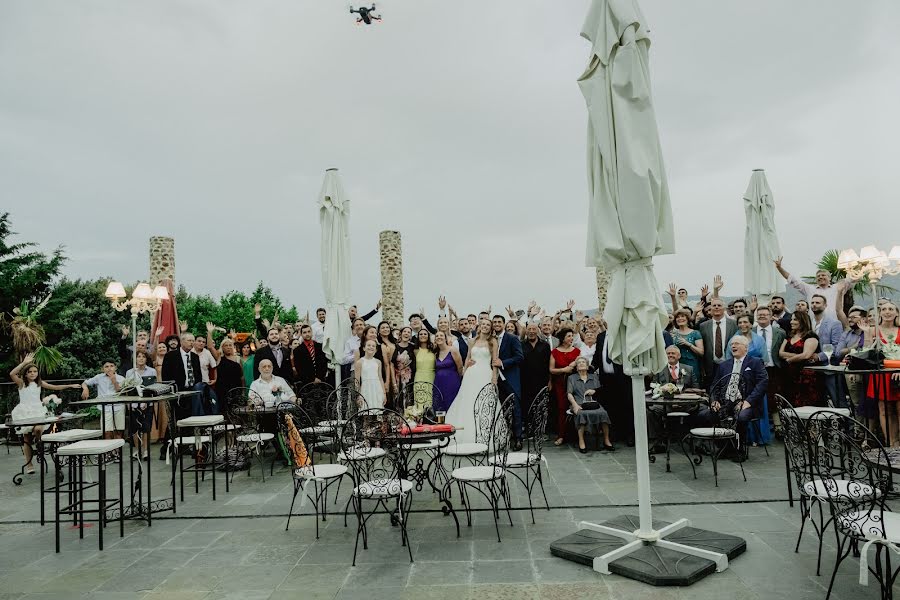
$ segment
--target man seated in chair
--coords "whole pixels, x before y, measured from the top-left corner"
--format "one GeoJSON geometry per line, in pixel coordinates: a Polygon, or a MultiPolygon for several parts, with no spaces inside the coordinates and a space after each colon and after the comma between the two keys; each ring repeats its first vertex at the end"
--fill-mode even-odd
{"type": "MultiPolygon", "coordinates": [[[[682,383],[685,390],[694,388],[698,386],[696,377],[700,374],[695,374],[691,366],[680,363],[681,355],[680,349],[674,345],[666,347],[667,365],[652,377],[652,382],[661,385],[672,383],[677,384],[682,383]]],[[[648,437],[656,443],[654,451],[665,451],[664,441],[660,439],[663,431],[663,420],[667,411],[663,406],[650,404],[647,412],[648,422],[648,437]]],[[[668,412],[679,411],[686,411],[690,406],[680,407],[671,407],[668,412]]],[[[696,415],[692,415],[687,423],[694,424],[696,415]]]]}
{"type": "Polygon", "coordinates": [[[717,424],[724,419],[733,418],[735,422],[735,428],[740,437],[740,450],[735,460],[746,460],[747,426],[751,419],[761,410],[763,399],[768,387],[768,378],[763,361],[748,355],[748,340],[744,335],[733,336],[731,343],[732,358],[719,364],[714,381],[710,391],[709,421],[717,424]]]}

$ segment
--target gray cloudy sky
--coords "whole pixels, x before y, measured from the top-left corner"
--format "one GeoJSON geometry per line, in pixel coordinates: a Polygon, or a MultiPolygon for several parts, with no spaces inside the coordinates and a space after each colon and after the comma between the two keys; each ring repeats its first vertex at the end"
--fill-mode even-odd
{"type": "MultiPolygon", "coordinates": [[[[0,6],[0,187],[21,238],[67,247],[69,276],[110,275],[129,282],[147,276],[147,237],[175,235],[178,281],[194,292],[250,291],[260,279],[301,309],[322,303],[316,199],[326,167],[339,166],[352,202],[354,297],[363,308],[379,296],[377,232],[390,227],[403,234],[407,313],[424,304],[431,311],[440,292],[460,311],[530,299],[556,307],[572,296],[582,308],[596,305],[593,273],[583,265],[586,210],[585,105],[576,82],[586,63],[589,46],[578,34],[589,0],[386,0],[378,3],[386,21],[377,27],[355,27],[342,0],[68,1],[4,0],[0,6]]],[[[896,242],[900,77],[900,4],[894,0],[832,1],[643,0],[642,5],[652,31],[651,65],[657,111],[675,213],[677,255],[656,260],[660,284],[673,280],[694,290],[718,272],[726,276],[726,293],[741,293],[744,219],[741,198],[753,168],[765,167],[775,194],[777,222],[788,269],[806,273],[824,249],[876,243],[886,250],[896,242]]]]}

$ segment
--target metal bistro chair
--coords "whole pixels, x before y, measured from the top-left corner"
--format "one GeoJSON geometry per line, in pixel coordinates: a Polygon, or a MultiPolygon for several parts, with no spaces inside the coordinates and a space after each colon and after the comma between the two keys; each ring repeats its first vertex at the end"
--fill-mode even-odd
{"type": "Polygon", "coordinates": [[[826,597],[830,596],[839,567],[851,552],[860,549],[859,583],[867,586],[869,574],[874,574],[880,585],[882,599],[892,598],[894,583],[900,570],[891,567],[891,553],[900,554],[900,513],[892,512],[885,504],[892,487],[892,476],[886,451],[875,434],[850,417],[832,411],[822,411],[807,423],[813,459],[812,463],[814,479],[806,486],[818,494],[828,503],[836,537],[837,547],[835,562],[826,597]],[[868,552],[871,545],[875,545],[875,568],[870,568],[868,552]]]}
{"type": "MultiPolygon", "coordinates": [[[[232,431],[234,435],[234,442],[249,459],[251,466],[254,456],[259,464],[263,482],[265,482],[265,451],[267,446],[275,444],[275,432],[266,430],[265,422],[267,417],[271,417],[271,411],[265,413],[263,399],[255,392],[248,388],[235,388],[228,392],[228,410],[227,421],[231,428],[226,427],[223,431],[232,431]]],[[[270,463],[270,477],[274,471],[274,465],[278,457],[278,451],[275,447],[270,463]]],[[[248,477],[252,468],[248,465],[248,477]]]]}
{"type": "Polygon", "coordinates": [[[450,500],[449,488],[455,483],[465,508],[468,526],[472,526],[472,504],[468,493],[470,489],[479,492],[490,504],[494,519],[498,542],[501,542],[499,527],[500,500],[504,502],[510,526],[513,526],[510,509],[510,502],[506,474],[514,410],[513,405],[517,400],[514,394],[510,394],[502,403],[500,411],[495,414],[489,442],[492,459],[491,464],[461,467],[453,469],[442,493],[445,508],[444,512],[453,515],[457,530],[457,537],[460,537],[459,521],[450,500]]]}
{"type": "Polygon", "coordinates": [[[483,464],[488,454],[489,448],[488,444],[490,440],[495,421],[499,399],[497,387],[490,382],[482,388],[477,397],[474,406],[475,436],[475,442],[450,443],[442,454],[451,457],[451,468],[458,468],[463,458],[469,460],[472,465],[483,464]]]}
{"type": "Polygon", "coordinates": [[[813,483],[814,477],[812,471],[812,450],[810,446],[810,436],[804,422],[786,399],[780,395],[774,395],[781,423],[789,490],[791,486],[791,475],[795,479],[799,494],[801,524],[794,552],[798,552],[805,524],[809,520],[818,538],[817,575],[820,574],[820,566],[824,532],[831,520],[825,520],[822,503],[827,500],[817,490],[821,491],[821,482],[813,483]],[[818,521],[814,520],[812,508],[814,504],[818,506],[818,521]]]}
{"type": "Polygon", "coordinates": [[[373,450],[381,450],[385,454],[378,460],[348,460],[350,472],[354,487],[351,493],[351,503],[357,519],[357,531],[352,563],[354,567],[361,537],[364,549],[368,549],[368,537],[367,522],[381,508],[390,513],[392,523],[399,525],[402,545],[407,547],[411,563],[413,558],[407,532],[407,522],[412,499],[413,483],[402,477],[406,471],[406,450],[400,439],[402,428],[407,424],[401,414],[388,409],[368,409],[360,411],[347,421],[340,437],[343,456],[369,456],[373,450]],[[367,511],[363,503],[374,503],[374,507],[367,511]]]}
{"type": "MultiPolygon", "coordinates": [[[[544,387],[536,396],[529,410],[526,426],[525,451],[510,452],[506,459],[506,471],[522,483],[528,495],[528,501],[533,523],[535,523],[533,505],[531,496],[536,484],[539,485],[548,511],[550,510],[543,484],[541,463],[546,461],[542,452],[548,418],[550,393],[548,388],[544,387]],[[524,470],[524,479],[515,471],[524,470]]],[[[489,464],[497,464],[499,458],[495,455],[489,460],[489,464]]]]}
{"type": "MultiPolygon", "coordinates": [[[[741,400],[730,400],[726,397],[731,378],[726,376],[722,378],[713,385],[709,395],[710,409],[714,422],[713,427],[701,427],[691,428],[686,436],[682,440],[682,448],[685,455],[691,462],[694,479],[697,478],[696,467],[702,463],[702,455],[697,449],[698,444],[705,449],[711,460],[713,468],[715,486],[718,487],[718,462],[723,453],[729,449],[736,453],[745,452],[738,433],[733,412],[734,405],[741,400]],[[691,459],[685,444],[687,440],[695,457],[691,459]],[[713,404],[717,402],[720,406],[719,411],[712,411],[713,404]]],[[[746,395],[746,378],[740,377],[738,381],[738,393],[740,399],[746,395]]],[[[743,462],[738,462],[745,483],[747,479],[743,466],[743,462]]]]}
{"type": "MultiPolygon", "coordinates": [[[[329,441],[330,451],[334,452],[338,462],[349,466],[353,462],[359,461],[364,463],[363,468],[371,468],[372,465],[366,464],[382,459],[386,454],[385,449],[378,447],[361,447],[355,448],[349,453],[345,453],[341,439],[344,434],[345,426],[359,412],[366,409],[367,404],[365,398],[358,392],[352,389],[340,387],[330,395],[327,403],[332,417],[331,424],[332,433],[329,441]]],[[[344,526],[348,526],[348,518],[353,498],[349,496],[344,508],[344,526]]],[[[342,479],[336,488],[334,502],[337,503],[342,479]]]]}
{"type": "Polygon", "coordinates": [[[288,530],[297,496],[301,494],[301,510],[305,499],[309,499],[314,506],[316,526],[316,539],[319,539],[319,515],[321,514],[322,521],[326,521],[328,488],[336,482],[340,482],[348,472],[348,467],[338,464],[316,464],[316,453],[320,431],[313,416],[295,403],[280,403],[277,410],[277,421],[280,434],[288,450],[289,463],[292,470],[293,486],[293,495],[285,530],[288,530]],[[313,485],[312,495],[305,493],[311,481],[313,485]]]}

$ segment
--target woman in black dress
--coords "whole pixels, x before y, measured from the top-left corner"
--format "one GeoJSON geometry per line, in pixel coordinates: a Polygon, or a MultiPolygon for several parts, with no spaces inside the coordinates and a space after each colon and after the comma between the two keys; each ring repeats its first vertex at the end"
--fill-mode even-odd
{"type": "Polygon", "coordinates": [[[228,408],[228,394],[231,390],[242,387],[246,387],[243,377],[244,373],[240,360],[236,352],[234,342],[227,336],[220,345],[221,358],[217,366],[215,388],[219,404],[219,414],[227,414],[228,408]]]}

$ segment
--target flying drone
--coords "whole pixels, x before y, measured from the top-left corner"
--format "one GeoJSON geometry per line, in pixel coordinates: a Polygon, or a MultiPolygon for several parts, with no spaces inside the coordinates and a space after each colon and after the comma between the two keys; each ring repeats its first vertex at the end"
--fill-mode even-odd
{"type": "Polygon", "coordinates": [[[358,14],[359,16],[356,20],[357,25],[361,24],[370,25],[375,21],[381,21],[382,17],[373,13],[376,9],[374,2],[370,7],[361,6],[355,10],[351,4],[350,9],[350,14],[358,14]]]}

